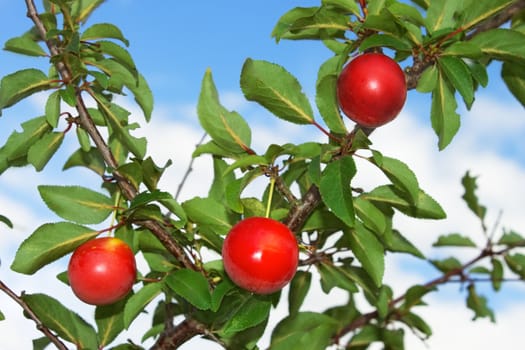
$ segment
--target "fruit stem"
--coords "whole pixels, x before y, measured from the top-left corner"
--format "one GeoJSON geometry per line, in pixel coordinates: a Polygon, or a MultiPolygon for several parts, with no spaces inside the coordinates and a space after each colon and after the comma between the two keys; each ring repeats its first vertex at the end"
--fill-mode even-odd
{"type": "Polygon", "coordinates": [[[337,143],[341,143],[341,139],[335,136],[328,131],[319,124],[314,120],[313,122],[312,120],[312,124],[316,127],[323,133],[331,139],[337,142],[337,143]]]}
{"type": "Polygon", "coordinates": [[[270,186],[268,198],[265,215],[266,218],[269,218],[270,216],[271,202],[272,204],[273,195],[275,184],[275,177],[272,175],[270,178],[270,186]]]}
{"type": "Polygon", "coordinates": [[[115,199],[113,214],[112,215],[110,227],[114,227],[115,225],[117,215],[117,211],[119,207],[119,203],[121,198],[121,192],[119,191],[117,191],[115,199]]]}

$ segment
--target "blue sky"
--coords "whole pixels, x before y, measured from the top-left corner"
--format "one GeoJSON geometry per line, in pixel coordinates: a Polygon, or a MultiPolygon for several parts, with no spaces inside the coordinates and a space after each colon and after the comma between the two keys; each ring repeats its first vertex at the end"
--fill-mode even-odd
{"type": "MultiPolygon", "coordinates": [[[[244,60],[249,57],[271,61],[282,65],[298,78],[307,94],[313,96],[318,66],[331,54],[320,42],[276,42],[269,36],[278,18],[291,7],[316,5],[318,1],[249,1],[200,2],[111,0],[98,9],[88,23],[111,22],[117,24],[131,43],[129,49],[138,67],[148,80],[155,96],[155,110],[151,124],[144,126],[143,135],[150,137],[149,151],[160,164],[169,158],[175,160],[162,184],[166,190],[175,191],[194,145],[202,134],[196,123],[195,104],[205,70],[211,67],[223,104],[237,110],[253,124],[254,148],[262,151],[269,143],[305,139],[322,140],[319,132],[311,126],[296,126],[272,117],[263,109],[243,99],[239,87],[239,75],[244,60]]],[[[437,141],[429,125],[429,96],[410,92],[405,109],[396,121],[376,131],[372,139],[376,148],[409,164],[416,173],[422,187],[441,202],[450,218],[442,222],[416,221],[400,217],[398,226],[430,256],[439,254],[429,247],[438,235],[457,231],[471,234],[480,242],[479,224],[470,214],[461,200],[460,178],[467,169],[479,176],[480,200],[489,205],[488,224],[493,224],[502,209],[502,225],[525,234],[524,207],[525,148],[522,138],[525,132],[525,112],[506,90],[499,78],[498,66],[490,68],[490,86],[480,92],[472,110],[467,113],[461,103],[462,128],[450,147],[442,152],[437,152],[437,141]]],[[[15,230],[8,231],[0,225],[0,277],[16,290],[48,291],[62,295],[69,305],[89,315],[92,310],[77,303],[66,290],[41,281],[61,271],[62,266],[51,266],[32,279],[8,271],[14,247],[40,223],[58,220],[39,199],[35,184],[57,184],[70,183],[97,186],[98,178],[76,171],[58,172],[62,165],[61,159],[51,161],[50,168],[36,174],[31,168],[9,170],[0,177],[0,213],[9,216],[15,224],[15,230]]],[[[464,306],[464,296],[457,293],[458,285],[451,286],[432,297],[433,306],[423,313],[430,316],[435,335],[428,343],[429,349],[462,348],[492,349],[496,345],[513,350],[517,343],[525,343],[525,337],[519,328],[525,308],[525,288],[520,284],[504,285],[503,292],[491,298],[491,305],[496,306],[497,327],[485,322],[470,323],[471,314],[464,306]],[[462,335],[454,333],[459,329],[463,331],[462,335]],[[512,336],[512,342],[504,342],[512,336]]],[[[23,1],[0,0],[0,43],[22,33],[31,26],[23,1]]],[[[433,270],[410,259],[393,259],[387,271],[387,282],[401,288],[413,283],[424,282],[437,275],[433,270]]],[[[0,349],[19,349],[20,339],[15,330],[35,328],[21,318],[19,307],[0,293],[0,305],[9,320],[0,323],[0,349]]],[[[44,99],[38,96],[25,103],[5,111],[0,119],[0,143],[24,120],[42,114],[44,99]]],[[[184,194],[186,198],[200,194],[209,182],[210,162],[199,158],[184,194]]],[[[44,70],[47,64],[46,59],[25,58],[3,51],[0,55],[0,76],[40,63],[44,70]]],[[[384,179],[379,175],[363,168],[362,175],[356,179],[366,187],[384,179]]],[[[322,310],[320,291],[312,291],[308,309],[322,310]]],[[[408,349],[424,349],[425,345],[415,339],[408,339],[408,349]]],[[[73,138],[65,143],[64,156],[75,147],[73,138]]],[[[194,341],[182,349],[198,349],[200,343],[194,341]]],[[[126,100],[131,111],[136,112],[136,107],[126,100]]],[[[328,300],[337,300],[338,295],[331,295],[328,300]]]]}

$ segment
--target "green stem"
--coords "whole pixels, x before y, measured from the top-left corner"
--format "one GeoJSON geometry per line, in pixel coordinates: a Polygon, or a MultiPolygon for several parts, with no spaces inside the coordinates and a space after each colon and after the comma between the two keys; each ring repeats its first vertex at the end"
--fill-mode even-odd
{"type": "Polygon", "coordinates": [[[272,176],[270,178],[270,187],[268,199],[266,209],[265,217],[268,218],[270,217],[270,212],[273,195],[275,184],[275,178],[276,177],[272,176]]]}

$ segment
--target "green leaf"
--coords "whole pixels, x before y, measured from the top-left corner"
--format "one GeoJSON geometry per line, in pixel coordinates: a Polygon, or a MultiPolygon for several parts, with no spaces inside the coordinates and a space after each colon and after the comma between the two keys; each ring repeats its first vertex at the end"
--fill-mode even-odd
{"type": "Polygon", "coordinates": [[[374,34],[364,39],[359,47],[360,51],[365,51],[368,49],[376,47],[386,47],[394,49],[397,51],[405,51],[409,52],[412,48],[410,44],[405,40],[400,39],[392,35],[384,34],[374,34]]]}
{"type": "MultiPolygon", "coordinates": [[[[396,19],[394,15],[389,11],[385,8],[381,6],[381,2],[374,2],[375,4],[379,4],[378,11],[374,11],[372,7],[368,7],[369,13],[364,23],[362,24],[363,28],[369,29],[374,31],[381,32],[391,35],[395,37],[402,37],[404,33],[404,29],[398,24],[396,19]]],[[[373,1],[370,5],[374,4],[373,1]]]]}
{"type": "Polygon", "coordinates": [[[144,114],[146,121],[150,121],[154,105],[154,101],[153,94],[150,87],[145,78],[142,74],[138,73],[137,82],[136,84],[126,84],[127,88],[131,91],[134,96],[134,98],[137,103],[141,108],[144,114]]]}
{"type": "Polygon", "coordinates": [[[481,2],[474,0],[466,1],[464,3],[465,8],[462,12],[462,27],[466,30],[487,19],[495,15],[502,10],[513,3],[515,1],[509,0],[492,0],[489,2],[481,2]]]}
{"type": "Polygon", "coordinates": [[[25,158],[31,146],[32,146],[40,139],[51,131],[51,127],[47,122],[45,117],[38,117],[22,123],[22,132],[15,131],[10,135],[2,149],[7,161],[14,161],[21,158],[25,158]]]}
{"type": "Polygon", "coordinates": [[[341,67],[341,57],[336,55],[323,63],[319,69],[317,78],[316,89],[316,101],[317,107],[324,121],[332,133],[340,134],[346,134],[347,130],[340,112],[339,107],[337,102],[336,87],[338,77],[341,67]]]}
{"type": "Polygon", "coordinates": [[[107,196],[89,189],[78,186],[50,186],[40,185],[38,188],[40,195],[48,207],[54,212],[62,218],[68,220],[81,224],[96,224],[105,220],[114,209],[114,205],[112,199],[107,196]]]}
{"type": "Polygon", "coordinates": [[[452,2],[445,0],[432,0],[429,7],[427,11],[427,16],[425,19],[426,27],[430,32],[431,34],[444,29],[449,29],[457,27],[456,17],[456,12],[459,6],[460,6],[460,2],[452,2]]]}
{"type": "Polygon", "coordinates": [[[486,213],[486,207],[481,205],[478,200],[476,193],[477,185],[476,183],[477,177],[472,177],[468,170],[462,178],[462,184],[465,191],[462,197],[468,206],[471,211],[479,218],[483,221],[486,213]]]}
{"type": "Polygon", "coordinates": [[[430,262],[439,270],[444,273],[447,273],[454,270],[460,269],[462,266],[461,262],[456,258],[452,257],[440,260],[431,260],[430,262]]]}
{"type": "Polygon", "coordinates": [[[86,29],[81,36],[81,41],[91,41],[99,39],[114,39],[119,40],[129,47],[129,42],[123,35],[120,29],[116,26],[112,24],[108,23],[99,23],[91,26],[86,29]]]}
{"type": "Polygon", "coordinates": [[[504,256],[505,261],[510,270],[520,277],[521,279],[525,280],[525,255],[524,255],[520,253],[515,253],[517,254],[508,254],[504,256]]]}
{"type": "Polygon", "coordinates": [[[431,292],[436,291],[435,287],[430,288],[422,285],[414,285],[408,289],[405,295],[405,298],[401,307],[400,308],[403,312],[411,310],[415,306],[426,305],[423,301],[423,297],[427,294],[431,292]]]}
{"type": "Polygon", "coordinates": [[[374,202],[387,204],[399,210],[406,215],[417,218],[434,219],[442,219],[447,216],[439,204],[431,197],[422,190],[419,191],[418,198],[415,204],[411,204],[405,197],[407,196],[391,185],[384,185],[378,187],[371,191],[362,195],[363,198],[374,202]]]}
{"type": "Polygon", "coordinates": [[[388,239],[384,244],[386,249],[393,252],[398,252],[407,253],[419,258],[425,259],[424,255],[417,247],[404,237],[401,233],[396,230],[392,230],[388,239]]]}
{"type": "Polygon", "coordinates": [[[208,282],[204,276],[199,272],[187,269],[180,269],[168,275],[165,280],[167,285],[177,294],[182,297],[195,307],[201,310],[207,310],[211,308],[211,296],[208,282]]]}
{"type": "Polygon", "coordinates": [[[322,5],[325,6],[330,6],[335,7],[341,10],[346,13],[350,13],[355,15],[359,15],[361,14],[360,9],[358,5],[355,1],[351,0],[322,0],[322,5]]]}
{"type": "Polygon", "coordinates": [[[502,237],[498,240],[497,244],[511,246],[525,246],[525,238],[521,235],[516,232],[512,231],[508,231],[510,232],[505,232],[502,237]]]}
{"type": "Polygon", "coordinates": [[[197,197],[182,203],[182,206],[190,221],[197,223],[197,224],[207,226],[213,229],[217,235],[224,235],[230,230],[233,222],[236,222],[237,215],[231,215],[224,206],[223,204],[210,198],[201,198],[197,197]]]}
{"type": "Polygon", "coordinates": [[[250,148],[251,140],[251,131],[249,126],[243,118],[236,112],[230,112],[220,104],[218,93],[212,77],[211,71],[208,69],[204,76],[198,102],[197,109],[200,124],[204,129],[220,147],[239,153],[247,152],[250,148]]]}
{"type": "Polygon", "coordinates": [[[124,85],[133,95],[135,100],[143,112],[146,122],[150,120],[153,107],[153,97],[152,92],[144,76],[137,72],[135,68],[129,66],[129,64],[123,63],[119,60],[111,58],[89,63],[103,71],[106,76],[109,77],[109,80],[102,78],[100,74],[91,74],[94,76],[104,85],[108,85],[111,89],[121,93],[124,85]]]}
{"type": "Polygon", "coordinates": [[[123,65],[131,72],[135,72],[137,75],[136,67],[132,57],[126,49],[119,45],[111,41],[103,40],[99,40],[101,41],[97,41],[97,46],[98,50],[103,53],[110,56],[118,62],[123,65]]]}
{"type": "Polygon", "coordinates": [[[153,191],[157,190],[157,185],[165,171],[168,167],[172,165],[172,160],[167,160],[164,166],[160,166],[156,165],[152,158],[148,157],[141,162],[142,169],[144,180],[143,178],[145,184],[149,190],[153,192],[153,191]]]}
{"type": "Polygon", "coordinates": [[[525,33],[509,29],[496,28],[480,33],[471,40],[471,43],[478,46],[482,51],[485,54],[492,58],[503,61],[513,62],[521,64],[525,64],[525,45],[522,44],[525,40],[525,33]]]}
{"type": "Polygon", "coordinates": [[[234,170],[238,168],[246,168],[246,167],[259,165],[262,166],[269,165],[268,161],[265,156],[253,155],[247,155],[239,159],[234,162],[228,167],[225,169],[224,173],[219,176],[224,176],[230,173],[234,170]]]}
{"type": "MultiPolygon", "coordinates": [[[[221,306],[221,304],[224,298],[231,290],[235,288],[235,286],[231,280],[227,279],[223,279],[215,288],[212,293],[211,301],[211,305],[212,305],[211,309],[213,312],[217,312],[221,306]]],[[[222,260],[221,263],[222,265],[222,260]]]]}
{"type": "Polygon", "coordinates": [[[56,152],[62,143],[65,134],[62,132],[52,132],[45,135],[31,146],[28,151],[27,158],[28,162],[34,166],[37,171],[41,171],[49,161],[56,152]]]}
{"type": "Polygon", "coordinates": [[[449,46],[442,52],[441,57],[448,56],[456,56],[470,58],[474,59],[478,59],[482,57],[483,53],[480,48],[476,45],[468,41],[458,41],[453,43],[449,46]]]}
{"type": "Polygon", "coordinates": [[[45,114],[47,122],[49,123],[51,127],[55,128],[58,126],[58,122],[60,117],[60,104],[61,100],[60,95],[60,91],[56,91],[51,93],[48,98],[46,102],[45,109],[45,114]]]}
{"type": "Polygon", "coordinates": [[[443,235],[439,237],[437,241],[432,245],[435,247],[441,247],[445,246],[460,247],[476,247],[476,244],[468,237],[463,236],[457,233],[452,233],[454,234],[443,235]]]}
{"type": "Polygon", "coordinates": [[[355,164],[351,156],[344,156],[328,164],[324,170],[322,175],[319,189],[324,202],[337,217],[341,219],[344,223],[350,227],[354,226],[355,217],[350,182],[356,172],[355,164]]]}
{"type": "Polygon", "coordinates": [[[5,318],[4,314],[0,311],[0,321],[6,320],[5,319],[5,318]]]}
{"type": "Polygon", "coordinates": [[[439,139],[438,146],[441,151],[448,146],[459,129],[460,125],[460,117],[456,112],[457,104],[454,96],[454,92],[452,88],[442,76],[440,75],[436,86],[432,93],[431,114],[431,118],[432,126],[439,139]]]}
{"type": "Polygon", "coordinates": [[[128,329],[137,316],[142,312],[149,303],[161,293],[163,285],[163,283],[151,283],[144,286],[129,298],[126,303],[124,308],[123,317],[123,325],[125,329],[128,329]]]}
{"type": "Polygon", "coordinates": [[[304,16],[295,20],[289,28],[289,33],[293,34],[294,39],[302,38],[300,39],[321,39],[325,40],[331,38],[343,38],[346,30],[348,30],[348,16],[340,11],[333,9],[328,6],[323,6],[309,16],[304,16]]]}
{"type": "Polygon", "coordinates": [[[123,313],[123,309],[128,299],[126,298],[110,305],[97,306],[95,310],[95,320],[97,325],[99,346],[102,348],[109,344],[124,330],[123,313]]]}
{"type": "Polygon", "coordinates": [[[120,175],[128,181],[134,188],[138,190],[140,186],[143,181],[143,170],[138,161],[133,161],[128,163],[123,164],[116,169],[120,175]]]}
{"type": "Polygon", "coordinates": [[[97,335],[93,327],[89,324],[77,314],[66,308],[57,300],[44,294],[26,294],[22,296],[23,300],[37,316],[45,327],[55,332],[61,338],[74,344],[79,348],[84,349],[98,349],[99,345],[97,341],[97,335]]]}
{"type": "Polygon", "coordinates": [[[363,226],[359,224],[353,230],[344,232],[348,237],[350,243],[350,247],[352,251],[361,264],[364,269],[369,275],[375,284],[377,286],[381,286],[385,268],[384,255],[384,248],[375,235],[368,230],[363,226]]]}
{"type": "Polygon", "coordinates": [[[415,173],[404,163],[397,159],[380,155],[376,152],[374,152],[374,156],[370,159],[375,165],[379,167],[395,186],[407,194],[410,201],[414,204],[417,200],[419,195],[419,185],[415,173]]]}
{"type": "Polygon", "coordinates": [[[130,203],[129,209],[135,209],[139,207],[143,206],[152,202],[158,201],[169,200],[173,199],[172,195],[167,192],[165,192],[158,190],[153,191],[145,191],[138,194],[133,199],[130,203]]]}
{"type": "Polygon", "coordinates": [[[106,0],[85,0],[77,2],[77,1],[71,3],[71,13],[75,18],[77,23],[82,23],[86,21],[89,16],[96,8],[102,4],[106,0]]]}
{"type": "Polygon", "coordinates": [[[324,350],[329,346],[332,334],[337,330],[337,321],[330,317],[321,313],[307,312],[301,312],[293,316],[290,316],[284,319],[275,327],[271,337],[271,341],[269,350],[324,350]]]}
{"type": "Polygon", "coordinates": [[[247,59],[244,64],[241,75],[241,88],[246,98],[251,101],[256,101],[278,117],[293,123],[300,124],[310,124],[314,123],[313,112],[308,99],[304,93],[297,79],[282,67],[276,64],[265,61],[247,59]]]}
{"type": "Polygon", "coordinates": [[[298,270],[290,283],[288,299],[288,305],[289,315],[296,315],[299,311],[310,288],[312,276],[311,272],[307,271],[298,270]]]}
{"type": "Polygon", "coordinates": [[[425,320],[415,313],[410,312],[403,315],[401,321],[404,323],[414,331],[415,330],[419,331],[422,335],[421,339],[423,340],[426,339],[432,335],[432,330],[428,323],[425,320]]]}
{"type": "Polygon", "coordinates": [[[81,147],[81,149],[87,152],[91,149],[91,143],[89,135],[80,125],[75,128],[76,132],[77,138],[81,147]]]}
{"type": "Polygon", "coordinates": [[[77,102],[76,99],[76,93],[75,88],[71,85],[66,85],[65,88],[58,90],[58,93],[62,101],[63,101],[71,107],[75,107],[77,102]]]}
{"type": "Polygon", "coordinates": [[[32,39],[30,35],[23,35],[23,36],[12,38],[6,41],[4,46],[4,50],[26,55],[31,56],[42,56],[44,57],[48,55],[39,44],[32,39]]]}
{"type": "Polygon", "coordinates": [[[350,346],[355,348],[366,347],[370,344],[381,340],[381,333],[379,328],[375,325],[368,324],[370,325],[366,325],[356,332],[349,342],[350,346]]]}
{"type": "Polygon", "coordinates": [[[418,92],[425,93],[432,92],[436,88],[438,80],[438,70],[436,65],[432,65],[424,70],[417,83],[416,89],[418,92]]]}
{"type": "Polygon", "coordinates": [[[37,69],[30,68],[31,69],[20,70],[14,73],[4,76],[0,82],[0,116],[1,114],[1,110],[11,106],[23,99],[37,92],[49,89],[53,86],[54,82],[48,78],[46,74],[37,69]]]}
{"type": "Polygon", "coordinates": [[[227,336],[255,326],[267,320],[271,307],[271,301],[267,300],[262,300],[254,295],[249,295],[248,297],[244,298],[240,304],[235,307],[224,327],[221,332],[227,336]]]}
{"type": "Polygon", "coordinates": [[[474,314],[473,320],[480,318],[488,317],[492,322],[495,322],[495,317],[493,311],[488,307],[487,303],[487,299],[483,296],[479,295],[477,292],[474,284],[469,284],[468,288],[467,307],[473,311],[475,315],[474,314]]]}
{"type": "Polygon", "coordinates": [[[504,62],[502,68],[501,75],[506,85],[509,90],[520,103],[525,107],[525,65],[521,64],[517,64],[506,62],[504,62]]]}
{"type": "Polygon", "coordinates": [[[307,31],[304,30],[298,33],[294,32],[291,30],[294,24],[298,21],[304,18],[308,18],[314,15],[318,11],[319,7],[296,7],[286,13],[280,17],[277,23],[272,31],[271,36],[278,42],[282,39],[299,39],[308,38],[313,36],[318,32],[314,29],[307,31]]]}
{"type": "Polygon", "coordinates": [[[380,235],[386,231],[388,225],[384,213],[371,202],[361,197],[356,197],[353,201],[354,208],[358,217],[362,220],[364,225],[380,235]]]}
{"type": "Polygon", "coordinates": [[[10,219],[3,215],[0,215],[0,222],[4,223],[6,225],[10,228],[13,228],[13,224],[10,219]]]}
{"type": "Polygon", "coordinates": [[[476,81],[478,83],[483,87],[486,87],[488,84],[488,79],[487,66],[479,62],[474,61],[470,61],[469,63],[468,61],[468,68],[470,69],[472,76],[476,81]]]}
{"type": "Polygon", "coordinates": [[[330,263],[321,263],[316,265],[317,268],[321,277],[321,286],[324,293],[328,294],[335,286],[353,293],[357,292],[358,290],[353,280],[351,275],[347,274],[344,267],[334,265],[330,263]]]}
{"type": "Polygon", "coordinates": [[[52,223],[44,224],[36,229],[27,239],[22,242],[17,251],[11,267],[13,271],[26,274],[33,274],[44,266],[62,257],[71,252],[81,244],[97,236],[99,232],[95,230],[82,226],[67,222],[61,222],[57,223],[52,223]]]}
{"type": "Polygon", "coordinates": [[[112,103],[108,105],[101,96],[93,95],[98,105],[100,110],[103,114],[121,143],[132,153],[139,159],[143,159],[145,155],[147,142],[145,138],[135,138],[130,133],[129,126],[123,126],[122,120],[126,120],[130,113],[121,107],[112,103]]]}
{"type": "Polygon", "coordinates": [[[495,258],[491,259],[492,268],[491,273],[490,272],[492,284],[494,291],[499,291],[501,288],[504,276],[504,268],[502,262],[499,260],[495,258]]]}
{"type": "Polygon", "coordinates": [[[450,56],[442,56],[437,61],[441,69],[454,88],[458,91],[463,98],[464,102],[468,109],[470,109],[474,100],[474,84],[468,67],[462,59],[450,56]]]}
{"type": "Polygon", "coordinates": [[[72,154],[69,158],[64,165],[63,170],[69,169],[73,167],[80,166],[85,167],[93,171],[97,174],[101,176],[105,174],[106,167],[103,159],[98,149],[93,146],[87,153],[81,149],[79,149],[72,154]]]}
{"type": "Polygon", "coordinates": [[[49,338],[44,336],[44,337],[39,338],[37,339],[33,339],[32,342],[33,346],[33,350],[45,350],[51,343],[50,339],[49,338]]]}

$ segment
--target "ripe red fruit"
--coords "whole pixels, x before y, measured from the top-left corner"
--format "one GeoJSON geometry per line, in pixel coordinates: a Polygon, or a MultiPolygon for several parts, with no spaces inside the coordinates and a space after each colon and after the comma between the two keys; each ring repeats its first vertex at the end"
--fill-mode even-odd
{"type": "Polygon", "coordinates": [[[123,298],[130,292],[136,277],[136,264],[134,254],[128,245],[123,241],[117,238],[111,237],[104,237],[90,240],[79,246],[74,252],[70,260],[68,267],[68,276],[70,285],[74,293],[78,298],[86,303],[96,305],[105,305],[113,303],[123,298]]]}
{"type": "Polygon", "coordinates": [[[278,221],[262,217],[250,217],[239,222],[232,227],[223,244],[222,253],[225,271],[234,283],[240,287],[257,294],[270,294],[283,288],[293,277],[297,269],[299,250],[297,241],[294,235],[287,226],[278,221]]]}
{"type": "Polygon", "coordinates": [[[367,53],[356,57],[344,67],[337,81],[337,96],[339,105],[344,114],[359,125],[372,128],[381,126],[391,121],[399,114],[406,100],[407,89],[405,76],[399,65],[392,58],[380,53],[367,53]]]}

